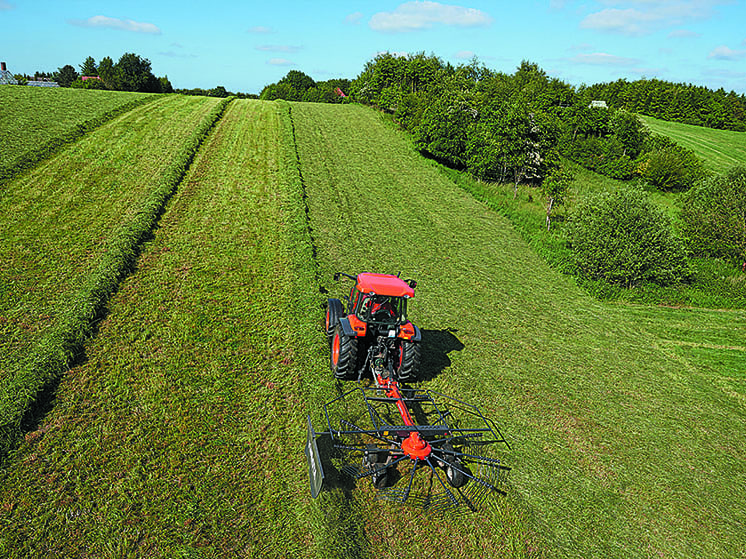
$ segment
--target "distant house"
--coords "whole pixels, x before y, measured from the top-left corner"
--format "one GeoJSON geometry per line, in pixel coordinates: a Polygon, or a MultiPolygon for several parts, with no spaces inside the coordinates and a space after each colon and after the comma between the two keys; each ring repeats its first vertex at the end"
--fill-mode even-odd
{"type": "Polygon", "coordinates": [[[100,82],[101,78],[98,76],[82,76],[81,79],[82,81],[93,80],[99,80],[100,82]]]}
{"type": "Polygon", "coordinates": [[[592,100],[589,106],[589,108],[603,108],[608,109],[608,105],[607,105],[606,101],[600,100],[592,100]]]}

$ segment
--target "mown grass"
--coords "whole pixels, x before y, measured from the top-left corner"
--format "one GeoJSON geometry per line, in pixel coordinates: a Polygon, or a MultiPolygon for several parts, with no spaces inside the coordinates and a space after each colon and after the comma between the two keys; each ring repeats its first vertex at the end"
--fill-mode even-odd
{"type": "Polygon", "coordinates": [[[82,362],[61,379],[51,411],[25,439],[0,477],[0,551],[10,557],[84,556],[227,557],[737,557],[743,548],[743,444],[744,404],[736,377],[745,321],[742,311],[676,314],[678,310],[601,304],[547,265],[503,217],[457,185],[415,151],[408,139],[383,125],[374,111],[356,106],[277,103],[234,101],[199,153],[140,258],[135,273],[123,283],[82,362]],[[400,271],[420,282],[410,310],[412,318],[425,332],[424,385],[473,402],[502,426],[514,449],[502,457],[513,469],[505,498],[497,498],[481,513],[431,518],[414,509],[376,501],[370,484],[342,482],[310,501],[303,452],[307,412],[321,426],[321,405],[337,393],[326,365],[326,344],[321,324],[325,298],[345,291],[330,280],[337,271],[400,271]],[[689,349],[715,350],[725,346],[733,374],[714,383],[718,354],[686,353],[689,349]]]}
{"type": "Polygon", "coordinates": [[[86,350],[86,361],[64,377],[57,392],[55,406],[38,429],[28,434],[2,481],[0,516],[0,549],[9,557],[49,556],[258,557],[312,556],[306,472],[302,457],[305,424],[304,383],[315,381],[321,355],[315,343],[309,356],[309,331],[319,324],[306,308],[313,275],[294,154],[279,139],[288,134],[275,104],[235,100],[206,143],[163,216],[155,236],[142,253],[136,272],[121,285],[95,340],[86,350]]]}
{"type": "Polygon", "coordinates": [[[0,210],[5,217],[0,224],[0,287],[0,313],[3,317],[0,356],[0,378],[7,378],[30,343],[51,320],[60,299],[79,284],[104,248],[107,240],[118,225],[135,215],[138,202],[151,191],[191,131],[215,104],[213,100],[193,100],[175,97],[160,97],[157,103],[134,110],[100,129],[93,135],[78,142],[25,175],[7,184],[0,194],[0,210]],[[188,123],[184,129],[171,119],[174,115],[188,123]]]}
{"type": "Polygon", "coordinates": [[[158,96],[150,94],[88,90],[84,91],[65,88],[45,88],[14,86],[0,87],[0,104],[3,108],[0,124],[0,185],[23,170],[48,157],[57,150],[114,117],[138,106],[155,100],[158,96]]]}
{"type": "Polygon", "coordinates": [[[150,121],[136,110],[111,127],[106,127],[28,175],[11,183],[0,199],[13,217],[3,223],[3,233],[9,244],[3,244],[3,327],[2,388],[0,392],[0,452],[4,455],[15,438],[23,417],[42,389],[60,375],[78,354],[112,292],[134,263],[139,245],[151,229],[164,204],[183,174],[204,135],[218,115],[206,114],[218,107],[217,101],[195,101],[173,97],[149,108],[150,121]],[[181,118],[182,122],[167,121],[164,114],[181,118]],[[187,128],[178,128],[183,121],[193,124],[187,128]],[[95,164],[87,156],[96,153],[95,164]]]}
{"type": "Polygon", "coordinates": [[[704,161],[705,167],[710,170],[721,174],[733,167],[746,165],[746,133],[714,129],[666,121],[645,116],[637,115],[641,120],[652,132],[670,137],[679,144],[691,150],[704,161]]]}
{"type": "MultiPolygon", "coordinates": [[[[738,556],[746,543],[738,527],[746,520],[739,496],[746,487],[738,466],[744,455],[743,437],[744,401],[716,384],[702,362],[670,349],[678,340],[674,332],[662,339],[655,329],[664,328],[669,316],[649,310],[656,328],[646,328],[622,306],[607,306],[590,298],[569,279],[548,267],[504,219],[448,181],[434,163],[423,161],[406,138],[383,126],[374,112],[356,107],[322,107],[300,104],[293,111],[322,278],[337,270],[401,272],[420,281],[410,315],[425,331],[450,334],[459,341],[443,348],[423,346],[434,354],[427,385],[478,404],[502,425],[514,446],[506,461],[513,469],[508,497],[480,515],[449,519],[447,524],[369,501],[371,491],[364,484],[350,495],[349,506],[366,520],[364,550],[372,556],[426,556],[669,557],[738,556]],[[390,534],[407,534],[406,539],[391,538],[390,534]],[[404,542],[417,541],[416,550],[404,542]]],[[[729,312],[734,337],[743,336],[743,312],[729,312]]],[[[707,331],[708,313],[695,322],[707,331]]]]}

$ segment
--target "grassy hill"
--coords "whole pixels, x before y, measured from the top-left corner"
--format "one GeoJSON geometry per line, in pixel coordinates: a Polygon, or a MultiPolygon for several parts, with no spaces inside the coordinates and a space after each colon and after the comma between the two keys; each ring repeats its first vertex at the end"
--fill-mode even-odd
{"type": "MultiPolygon", "coordinates": [[[[738,557],[746,545],[743,476],[746,381],[746,313],[602,304],[543,262],[503,216],[476,199],[414,150],[408,137],[387,126],[373,110],[354,106],[233,101],[202,147],[141,254],[136,269],[122,285],[77,366],[62,378],[48,413],[31,426],[0,477],[0,550],[5,556],[386,557],[738,557]],[[420,282],[409,313],[423,331],[423,386],[473,402],[501,425],[513,448],[502,458],[513,469],[506,494],[479,513],[431,518],[414,509],[376,500],[368,482],[331,488],[314,501],[309,497],[303,452],[306,414],[321,424],[321,405],[338,394],[327,367],[327,348],[321,323],[326,296],[340,296],[344,289],[330,281],[333,271],[402,271],[420,282]]],[[[76,162],[75,149],[64,149],[58,156],[76,162]]],[[[86,141],[97,142],[104,130],[96,130],[86,141]]]]}
{"type": "Polygon", "coordinates": [[[721,173],[737,165],[746,165],[746,133],[714,129],[665,121],[641,115],[639,117],[642,121],[652,132],[670,137],[679,144],[690,149],[705,162],[705,166],[710,170],[721,173]]]}

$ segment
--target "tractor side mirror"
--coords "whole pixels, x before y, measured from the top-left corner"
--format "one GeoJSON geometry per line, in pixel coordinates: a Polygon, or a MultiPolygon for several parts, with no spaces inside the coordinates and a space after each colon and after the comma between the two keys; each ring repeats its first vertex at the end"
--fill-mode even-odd
{"type": "Polygon", "coordinates": [[[407,283],[412,289],[416,288],[417,284],[418,283],[414,280],[410,280],[412,279],[408,280],[407,279],[407,283]]]}

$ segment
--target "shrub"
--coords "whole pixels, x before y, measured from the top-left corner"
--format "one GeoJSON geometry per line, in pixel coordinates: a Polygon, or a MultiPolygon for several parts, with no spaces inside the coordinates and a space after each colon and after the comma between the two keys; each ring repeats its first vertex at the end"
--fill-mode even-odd
{"type": "Polygon", "coordinates": [[[582,201],[570,217],[568,231],[577,270],[583,276],[590,279],[601,279],[628,287],[644,282],[666,285],[677,283],[687,278],[689,274],[683,243],[675,236],[670,220],[647,197],[643,191],[635,189],[599,194],[582,201]]]}
{"type": "Polygon", "coordinates": [[[643,154],[637,161],[637,171],[646,181],[662,190],[686,190],[705,176],[705,171],[702,163],[690,149],[674,144],[665,146],[643,154]]]}
{"type": "Polygon", "coordinates": [[[689,191],[683,199],[682,217],[690,248],[698,255],[719,257],[736,260],[740,263],[746,261],[746,168],[742,167],[733,169],[724,176],[714,177],[701,182],[689,191]]]}

